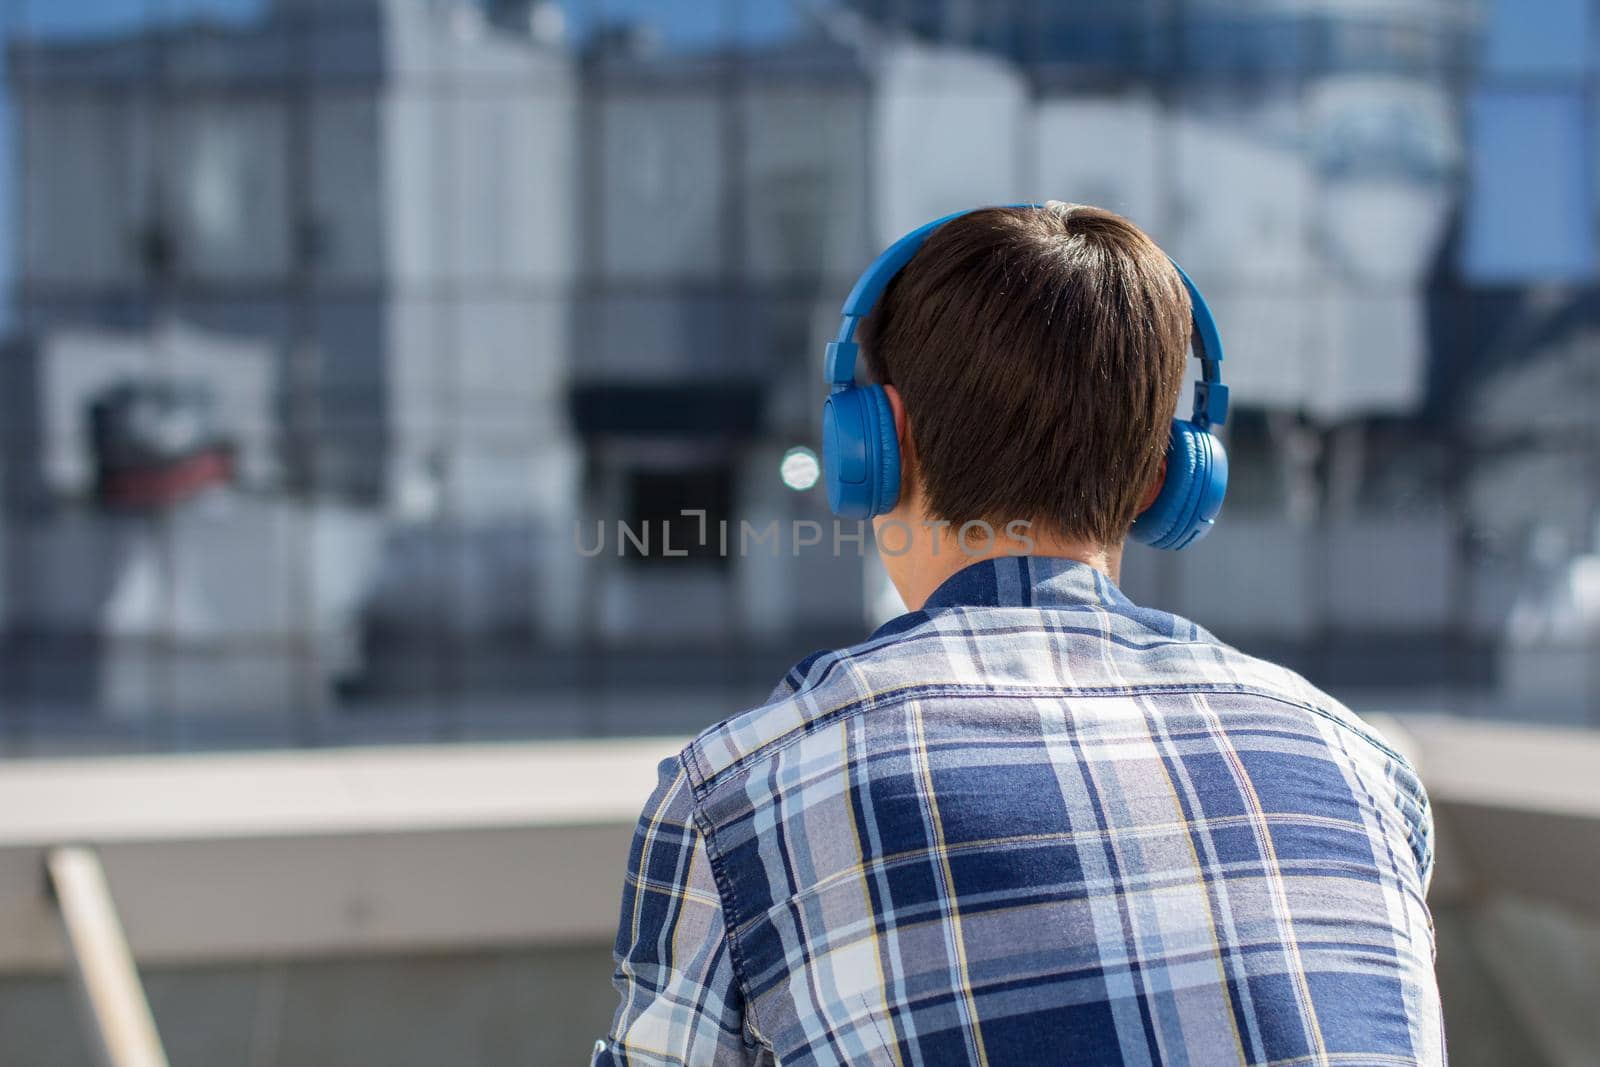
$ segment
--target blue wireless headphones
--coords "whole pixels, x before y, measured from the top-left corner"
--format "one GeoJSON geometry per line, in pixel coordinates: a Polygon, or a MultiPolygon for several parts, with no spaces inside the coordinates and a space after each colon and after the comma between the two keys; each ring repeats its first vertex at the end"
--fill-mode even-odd
{"type": "MultiPolygon", "coordinates": [[[[826,347],[825,376],[831,391],[824,404],[822,423],[823,468],[830,508],[839,516],[862,519],[885,513],[895,507],[900,491],[900,455],[891,408],[881,385],[857,386],[853,376],[859,347],[853,338],[860,320],[869,313],[890,283],[940,225],[970,212],[959,212],[928,223],[897,240],[866,269],[844,302],[839,336],[826,347]]],[[[1181,549],[1206,536],[1222,506],[1228,478],[1228,463],[1223,444],[1210,430],[1227,418],[1228,390],[1221,380],[1222,347],[1215,322],[1200,292],[1180,266],[1174,265],[1191,297],[1193,312],[1193,349],[1203,368],[1189,420],[1174,419],[1167,449],[1165,478],[1156,500],[1135,521],[1129,535],[1135,540],[1158,548],[1181,549]]]]}

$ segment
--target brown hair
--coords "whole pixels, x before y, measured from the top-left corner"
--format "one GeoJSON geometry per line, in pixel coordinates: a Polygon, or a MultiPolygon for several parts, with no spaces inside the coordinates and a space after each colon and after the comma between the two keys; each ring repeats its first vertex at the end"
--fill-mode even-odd
{"type": "Polygon", "coordinates": [[[931,517],[956,523],[982,519],[996,526],[1022,518],[1060,536],[1110,545],[1124,538],[1160,469],[1183,372],[1191,324],[1190,300],[1175,269],[1157,245],[1131,222],[1102,208],[1051,202],[1043,208],[993,208],[964,215],[939,228],[893,281],[862,325],[860,340],[866,365],[876,382],[897,386],[905,404],[912,443],[906,467],[918,480],[931,517]]]}

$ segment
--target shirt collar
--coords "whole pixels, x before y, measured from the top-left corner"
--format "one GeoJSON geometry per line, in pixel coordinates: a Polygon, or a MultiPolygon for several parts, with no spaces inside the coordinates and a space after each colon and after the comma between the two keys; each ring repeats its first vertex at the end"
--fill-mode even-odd
{"type": "Polygon", "coordinates": [[[975,562],[947,578],[929,597],[923,607],[925,612],[951,607],[1002,606],[1065,607],[1084,606],[1117,609],[1131,608],[1132,604],[1107,576],[1083,562],[1066,558],[1031,556],[1003,556],[975,562]]]}

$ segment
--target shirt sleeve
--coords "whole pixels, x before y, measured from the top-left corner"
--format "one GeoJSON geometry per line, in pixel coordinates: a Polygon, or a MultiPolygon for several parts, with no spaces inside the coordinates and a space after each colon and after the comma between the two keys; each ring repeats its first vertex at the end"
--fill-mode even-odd
{"type": "Polygon", "coordinates": [[[754,1036],[731,960],[720,895],[712,876],[704,843],[692,818],[693,798],[681,762],[675,758],[661,763],[659,784],[642,813],[631,847],[615,951],[614,983],[621,999],[608,1036],[595,1044],[592,1067],[771,1065],[770,1055],[754,1036]]]}

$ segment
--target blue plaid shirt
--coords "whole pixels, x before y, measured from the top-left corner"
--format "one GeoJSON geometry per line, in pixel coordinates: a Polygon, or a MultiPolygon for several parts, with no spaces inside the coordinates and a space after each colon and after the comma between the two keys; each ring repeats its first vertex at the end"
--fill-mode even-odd
{"type": "Polygon", "coordinates": [[[1365,723],[1294,674],[1237,652],[1186,620],[1135,606],[1091,567],[1061,559],[1011,558],[974,564],[953,576],[925,604],[851,649],[812,655],[793,669],[768,704],[710,728],[664,765],[631,847],[616,952],[620,1007],[594,1064],[952,1065],[1114,1064],[1439,1065],[1444,1056],[1428,906],[1432,829],[1426,797],[1411,767],[1365,723]]]}

